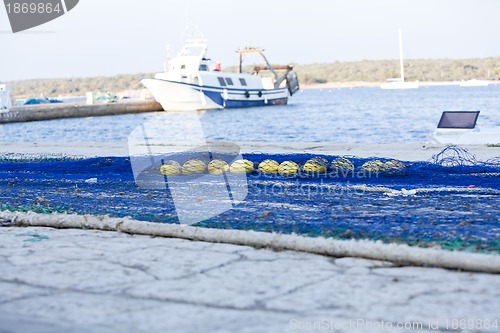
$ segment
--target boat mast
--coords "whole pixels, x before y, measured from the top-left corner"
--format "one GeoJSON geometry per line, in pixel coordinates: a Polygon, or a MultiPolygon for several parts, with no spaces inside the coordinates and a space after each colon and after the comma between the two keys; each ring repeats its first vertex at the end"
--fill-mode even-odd
{"type": "Polygon", "coordinates": [[[404,76],[404,70],[403,57],[403,53],[402,36],[402,32],[400,28],[399,31],[399,38],[400,56],[400,68],[401,78],[401,82],[403,82],[405,81],[404,76]]]}
{"type": "Polygon", "coordinates": [[[239,72],[237,73],[241,73],[239,74],[243,73],[243,55],[240,51],[239,53],[239,72]]]}
{"type": "Polygon", "coordinates": [[[243,54],[260,54],[261,56],[264,60],[267,66],[266,69],[272,72],[275,77],[276,80],[278,80],[279,76],[276,72],[273,67],[265,56],[264,53],[264,49],[259,48],[255,47],[243,47],[245,48],[240,48],[236,51],[239,55],[239,73],[243,73],[243,54]]]}

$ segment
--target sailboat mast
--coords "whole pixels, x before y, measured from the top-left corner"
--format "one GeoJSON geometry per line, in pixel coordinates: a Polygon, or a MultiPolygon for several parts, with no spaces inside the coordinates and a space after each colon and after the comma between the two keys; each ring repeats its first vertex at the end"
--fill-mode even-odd
{"type": "Polygon", "coordinates": [[[400,56],[400,66],[401,78],[401,82],[403,82],[405,81],[404,76],[404,70],[403,57],[403,53],[402,36],[402,32],[400,28],[399,31],[399,38],[400,56]]]}

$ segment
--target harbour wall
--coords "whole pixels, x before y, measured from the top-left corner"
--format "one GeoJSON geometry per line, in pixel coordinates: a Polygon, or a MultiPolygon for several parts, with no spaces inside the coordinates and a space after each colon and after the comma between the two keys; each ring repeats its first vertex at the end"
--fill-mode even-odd
{"type": "Polygon", "coordinates": [[[14,107],[6,112],[0,112],[0,124],[20,122],[26,122],[48,120],[66,118],[73,118],[88,117],[103,116],[127,114],[164,111],[160,104],[153,100],[130,101],[123,101],[107,103],[98,103],[89,105],[82,103],[65,103],[19,106],[14,107]]]}

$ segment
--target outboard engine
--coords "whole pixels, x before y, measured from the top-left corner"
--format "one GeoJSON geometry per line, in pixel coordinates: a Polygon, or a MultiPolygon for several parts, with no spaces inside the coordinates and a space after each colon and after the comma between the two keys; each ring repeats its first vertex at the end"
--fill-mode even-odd
{"type": "Polygon", "coordinates": [[[293,96],[300,88],[297,73],[292,70],[291,70],[287,73],[286,77],[287,87],[291,96],[293,96]]]}

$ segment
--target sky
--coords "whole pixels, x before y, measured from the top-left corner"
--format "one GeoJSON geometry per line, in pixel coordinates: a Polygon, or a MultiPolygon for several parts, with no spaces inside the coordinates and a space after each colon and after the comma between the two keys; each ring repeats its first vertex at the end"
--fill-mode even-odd
{"type": "Polygon", "coordinates": [[[399,58],[398,29],[402,29],[405,58],[468,58],[500,56],[500,44],[497,36],[500,31],[500,0],[260,0],[245,1],[235,0],[136,0],[80,0],[79,4],[64,16],[23,33],[12,34],[4,6],[0,6],[0,81],[43,78],[87,77],[162,71],[167,45],[174,51],[178,51],[189,27],[197,26],[209,44],[209,56],[227,66],[235,65],[237,60],[235,50],[240,46],[251,45],[263,47],[271,62],[280,64],[389,59],[399,58]]]}

